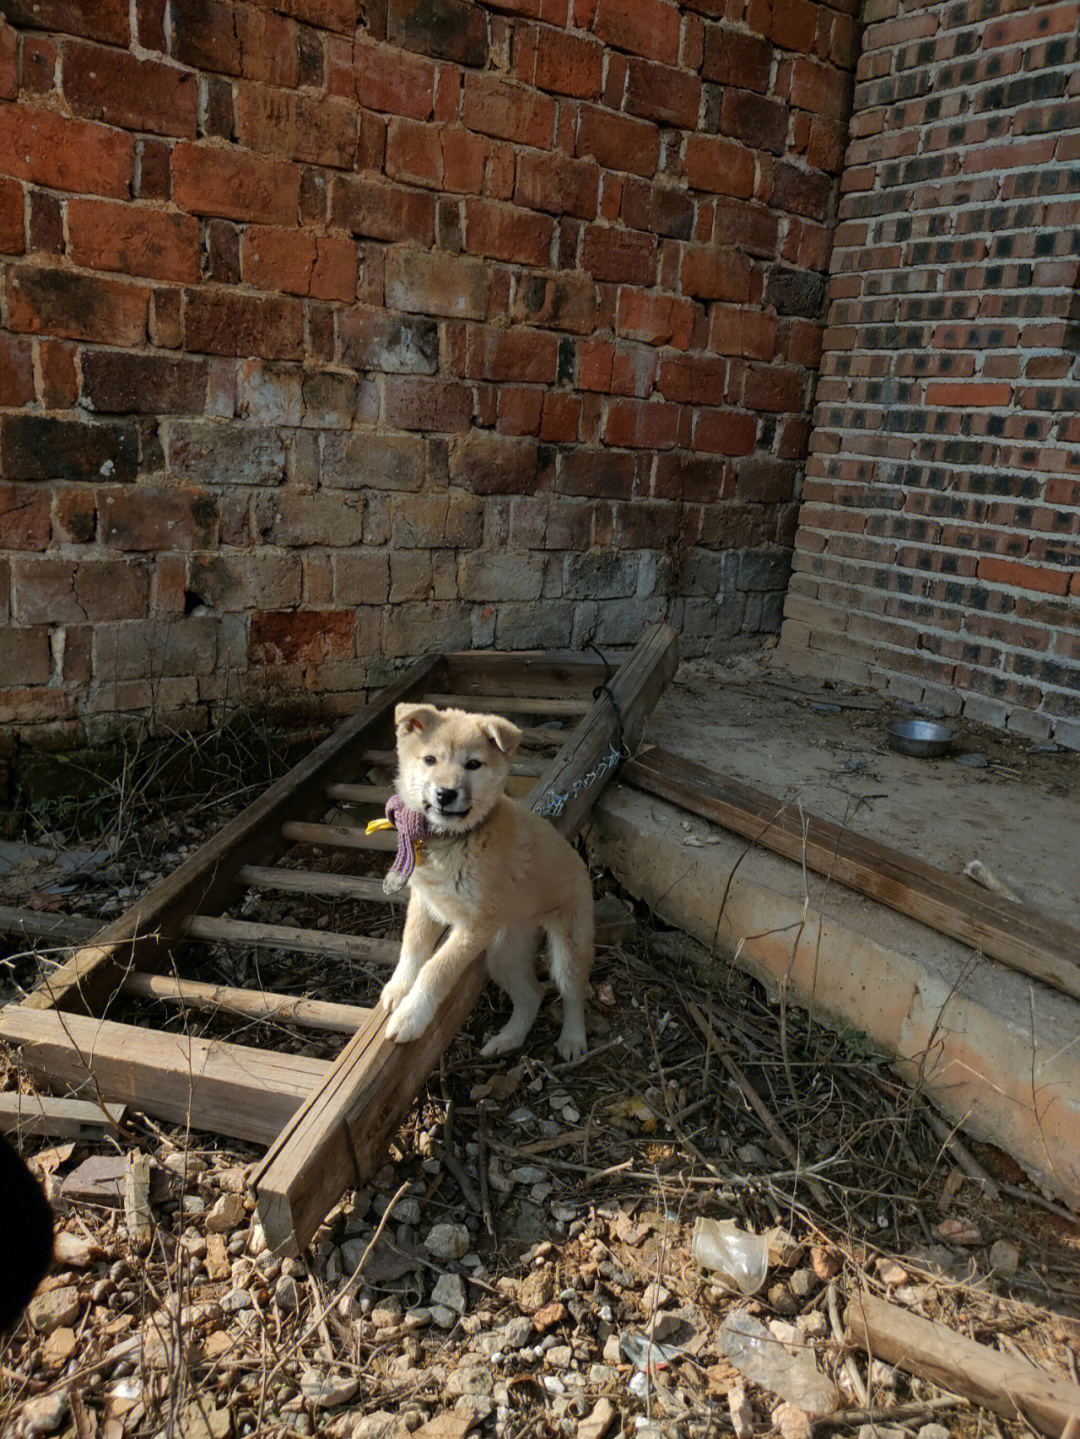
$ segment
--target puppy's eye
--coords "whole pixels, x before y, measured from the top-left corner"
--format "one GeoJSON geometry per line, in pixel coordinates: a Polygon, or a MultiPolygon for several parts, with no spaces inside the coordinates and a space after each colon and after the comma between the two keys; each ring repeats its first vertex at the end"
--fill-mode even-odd
{"type": "Polygon", "coordinates": [[[467,770],[475,771],[481,767],[481,761],[477,759],[473,758],[466,761],[463,767],[467,770]]]}
{"type": "Polygon", "coordinates": [[[436,764],[436,756],[432,754],[429,754],[422,757],[425,764],[430,766],[436,764]]]}

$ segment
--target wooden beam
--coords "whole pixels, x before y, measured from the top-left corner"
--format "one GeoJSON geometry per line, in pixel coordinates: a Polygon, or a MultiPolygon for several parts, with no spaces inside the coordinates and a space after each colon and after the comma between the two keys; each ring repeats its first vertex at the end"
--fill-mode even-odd
{"type": "Polygon", "coordinates": [[[341,875],[327,872],[246,865],[238,871],[238,880],[242,885],[261,891],[280,891],[335,899],[371,901],[385,903],[402,903],[404,898],[399,892],[389,896],[384,890],[381,879],[369,876],[341,875]]]}
{"type": "Polygon", "coordinates": [[[623,769],[622,780],[721,825],[773,851],[828,876],[1067,994],[1080,999],[1080,931],[1027,907],[982,890],[965,880],[833,823],[802,812],[793,805],[661,749],[649,746],[623,769]]]}
{"type": "Polygon", "coordinates": [[[0,905],[0,933],[35,940],[48,940],[60,945],[84,944],[101,930],[101,923],[80,916],[31,910],[27,908],[0,905]]]}
{"type": "Polygon", "coordinates": [[[339,1033],[352,1034],[369,1018],[371,1011],[362,1007],[264,991],[246,989],[143,973],[132,973],[123,981],[122,992],[128,996],[154,999],[199,1011],[228,1014],[243,1018],[287,1024],[339,1033]]]}
{"type": "MultiPolygon", "coordinates": [[[[272,1248],[295,1253],[306,1245],[325,1214],[349,1185],[360,1184],[381,1163],[385,1148],[425,1080],[475,1004],[484,982],[482,961],[476,961],[431,1029],[416,1042],[398,1047],[384,1037],[386,1013],[380,1005],[344,1049],[319,1088],[282,1131],[255,1176],[258,1211],[272,1248]]],[[[550,814],[554,825],[566,836],[573,834],[615,770],[609,760],[621,728],[627,745],[632,747],[640,737],[647,717],[678,664],[675,633],[664,625],[645,637],[610,683],[613,699],[602,695],[536,784],[528,805],[536,811],[550,814]]]]}
{"type": "Polygon", "coordinates": [[[649,632],[631,654],[607,687],[611,694],[602,693],[566,743],[543,770],[537,782],[530,806],[549,816],[564,833],[575,832],[620,760],[616,747],[620,734],[620,716],[624,750],[632,753],[638,745],[646,721],[674,673],[678,660],[674,631],[662,624],[649,632]]]}
{"type": "Polygon", "coordinates": [[[1011,1420],[1025,1420],[1051,1439],[1058,1439],[1070,1420],[1080,1418],[1080,1385],[1050,1374],[1024,1358],[985,1346],[947,1327],[868,1294],[860,1294],[849,1303],[845,1317],[846,1327],[856,1343],[872,1356],[966,1398],[1011,1420]]]}
{"type": "Polygon", "coordinates": [[[127,1111],[123,1104],[109,1104],[105,1106],[91,1100],[59,1098],[38,1093],[22,1094],[15,1092],[0,1093],[0,1131],[11,1134],[20,1139],[32,1136],[71,1139],[99,1137],[104,1133],[114,1133],[122,1122],[127,1111]]]}
{"type": "Polygon", "coordinates": [[[396,963],[400,947],[399,943],[361,936],[201,915],[195,915],[181,921],[181,931],[188,938],[210,943],[220,943],[289,950],[320,955],[333,955],[349,961],[372,961],[384,964],[396,963]]]}
{"type": "Polygon", "coordinates": [[[103,1100],[123,1103],[138,1111],[166,1121],[261,1144],[271,1144],[300,1105],[320,1084],[329,1069],[326,1061],[195,1037],[182,1033],[155,1031],[71,1013],[10,1005],[0,1010],[0,1032],[7,1043],[18,1047],[26,1069],[42,1082],[80,1087],[89,1080],[103,1100]]]}
{"type": "Polygon", "coordinates": [[[29,1008],[93,1011],[102,1009],[128,969],[164,970],[183,917],[197,911],[222,911],[243,892],[236,874],[241,865],[267,863],[283,851],[282,824],[316,818],[325,810],[325,785],[355,778],[363,750],[391,738],[393,706],[428,689],[441,672],[441,658],[433,655],[415,663],[401,680],[383,690],[176,869],[150,888],[139,900],[54,972],[24,1002],[29,1008]]]}

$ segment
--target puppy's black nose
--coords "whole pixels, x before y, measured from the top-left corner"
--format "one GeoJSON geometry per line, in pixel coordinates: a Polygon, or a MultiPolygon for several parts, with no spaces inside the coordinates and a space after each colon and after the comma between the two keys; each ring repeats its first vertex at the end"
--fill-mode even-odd
{"type": "Polygon", "coordinates": [[[441,788],[437,790],[437,798],[440,806],[444,808],[450,806],[458,796],[458,790],[453,788],[441,788]]]}

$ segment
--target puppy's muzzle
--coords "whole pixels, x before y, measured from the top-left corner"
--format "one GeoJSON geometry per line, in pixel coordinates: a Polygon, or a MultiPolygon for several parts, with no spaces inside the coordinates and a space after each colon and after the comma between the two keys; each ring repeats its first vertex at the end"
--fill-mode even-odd
{"type": "Polygon", "coordinates": [[[461,821],[470,813],[472,806],[468,790],[455,787],[436,786],[426,807],[432,812],[436,820],[461,821]]]}

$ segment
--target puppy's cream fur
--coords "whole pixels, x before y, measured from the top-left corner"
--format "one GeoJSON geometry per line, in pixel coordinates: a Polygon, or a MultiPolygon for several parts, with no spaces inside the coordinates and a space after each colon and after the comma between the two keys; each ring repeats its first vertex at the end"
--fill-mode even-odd
{"type": "Polygon", "coordinates": [[[397,792],[410,808],[424,813],[430,830],[412,878],[400,960],[381,997],[390,1014],[386,1034],[402,1044],[424,1033],[470,961],[484,951],[489,975],[509,994],[513,1005],[510,1021],[482,1049],[487,1057],[521,1046],[535,1020],[542,994],[533,963],[541,932],[548,936],[550,970],[563,1002],[563,1027],[556,1047],[563,1059],[576,1060],[585,1055],[584,993],[593,958],[593,902],[586,864],[546,819],[527,811],[502,793],[521,732],[505,718],[408,703],[395,708],[398,762],[397,792]]]}

